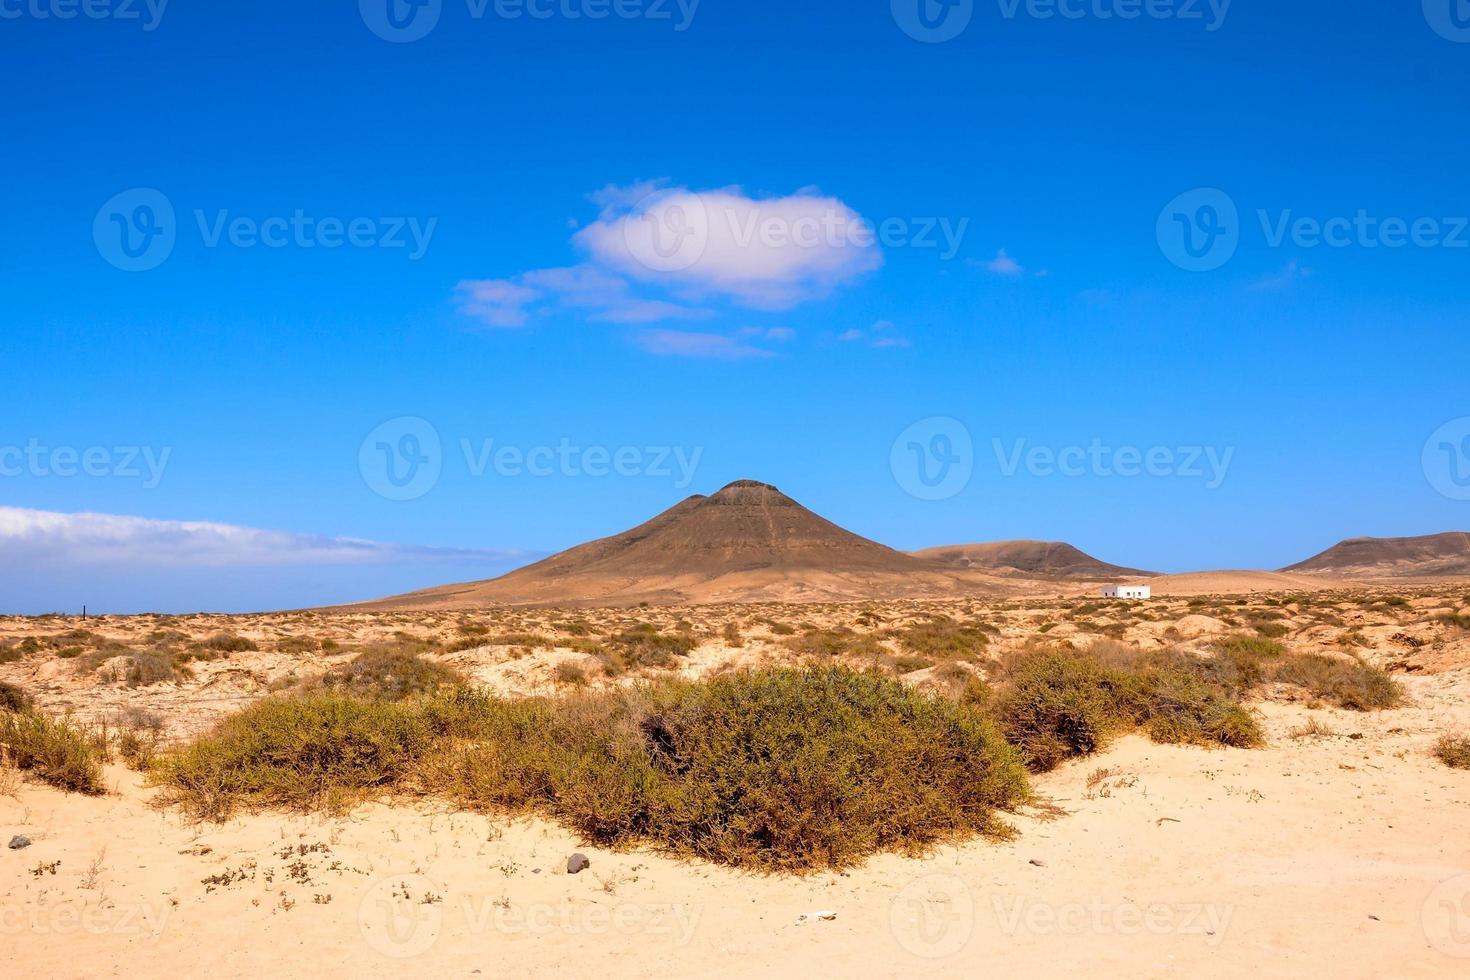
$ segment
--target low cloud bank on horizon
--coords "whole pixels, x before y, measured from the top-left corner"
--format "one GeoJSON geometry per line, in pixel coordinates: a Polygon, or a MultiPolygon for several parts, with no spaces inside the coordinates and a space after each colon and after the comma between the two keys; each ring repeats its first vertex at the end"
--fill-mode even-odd
{"type": "Polygon", "coordinates": [[[177,521],[95,513],[66,513],[0,506],[0,569],[37,566],[55,567],[144,566],[155,568],[222,568],[244,566],[284,566],[378,564],[414,561],[504,561],[527,557],[516,551],[440,548],[393,544],[360,539],[266,530],[214,522],[177,521]]]}

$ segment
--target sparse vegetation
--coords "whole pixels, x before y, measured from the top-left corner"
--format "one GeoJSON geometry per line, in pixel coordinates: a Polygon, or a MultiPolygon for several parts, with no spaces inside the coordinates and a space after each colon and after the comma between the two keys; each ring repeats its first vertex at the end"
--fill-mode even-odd
{"type": "Polygon", "coordinates": [[[423,659],[420,655],[396,645],[386,644],[369,648],[347,663],[328,671],[320,680],[321,686],[379,700],[398,701],[418,695],[430,694],[463,684],[463,677],[450,667],[423,659]]]}
{"type": "Polygon", "coordinates": [[[18,686],[7,682],[0,681],[0,712],[22,712],[31,708],[33,703],[29,695],[18,686]]]}
{"type": "Polygon", "coordinates": [[[44,782],[67,791],[96,795],[103,794],[102,764],[105,759],[105,747],[95,735],[68,719],[55,719],[29,708],[23,710],[0,712],[0,760],[32,775],[44,782]]]}
{"type": "Polygon", "coordinates": [[[1315,654],[1307,654],[1289,658],[1278,665],[1272,675],[1275,680],[1301,687],[1341,708],[1363,711],[1393,708],[1402,701],[1402,687],[1381,669],[1362,662],[1315,654]]]}
{"type": "Polygon", "coordinates": [[[1028,798],[1019,757],[986,716],[975,708],[841,668],[733,674],[700,684],[671,679],[600,694],[553,699],[502,700],[466,691],[396,703],[372,701],[333,691],[263,701],[224,722],[209,736],[156,762],[152,775],[167,797],[200,817],[223,819],[238,805],[301,808],[343,805],[369,792],[420,787],[471,806],[536,809],[561,819],[591,839],[613,847],[644,842],[681,854],[764,871],[846,867],[879,850],[916,851],[941,840],[1009,830],[997,814],[1028,798]]]}
{"type": "Polygon", "coordinates": [[[1116,735],[1140,728],[1157,742],[1254,747],[1264,742],[1258,723],[1236,697],[1208,680],[1208,672],[1181,657],[1164,662],[1138,657],[1131,659],[1115,645],[1105,645],[1087,654],[1061,649],[1039,651],[1013,665],[1007,686],[1000,695],[995,709],[1008,739],[1020,747],[1031,769],[1047,772],[1069,757],[1093,754],[1116,735]]]}
{"type": "Polygon", "coordinates": [[[1470,737],[1462,735],[1446,734],[1441,737],[1434,746],[1433,753],[1442,763],[1452,768],[1464,770],[1470,770],[1470,737]]]}
{"type": "Polygon", "coordinates": [[[957,623],[948,617],[938,617],[897,630],[890,634],[905,649],[915,654],[936,659],[959,660],[975,660],[980,658],[991,640],[984,630],[977,626],[957,623]]]}

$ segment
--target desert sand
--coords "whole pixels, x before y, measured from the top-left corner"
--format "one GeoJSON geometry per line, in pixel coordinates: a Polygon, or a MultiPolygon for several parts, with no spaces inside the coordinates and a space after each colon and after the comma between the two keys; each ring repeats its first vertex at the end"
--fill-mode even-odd
{"type": "MultiPolygon", "coordinates": [[[[5,772],[0,790],[0,833],[30,837],[29,848],[1,851],[0,907],[13,974],[75,977],[148,972],[341,976],[539,974],[730,976],[796,971],[835,976],[1066,973],[1142,976],[1463,976],[1470,965],[1470,840],[1464,832],[1470,773],[1445,768],[1429,752],[1440,733],[1470,729],[1470,636],[1437,618],[1463,602],[1464,589],[1407,593],[1339,591],[1309,611],[1276,597],[1167,599],[1131,606],[1014,601],[567,611],[502,610],[473,620],[497,631],[557,629],[573,615],[601,630],[639,615],[665,623],[687,618],[705,639],[679,670],[690,675],[795,658],[777,636],[751,630],[739,648],[715,638],[726,621],[849,623],[866,614],[890,620],[941,610],[995,622],[1001,647],[1020,647],[1040,631],[1075,642],[1110,636],[1142,647],[1198,644],[1264,616],[1283,625],[1294,652],[1329,649],[1352,637],[1407,688],[1406,706],[1368,714],[1324,708],[1287,689],[1257,703],[1270,743],[1260,751],[1164,747],[1132,736],[1034,781],[1044,803],[1014,816],[1016,838],[943,847],[920,859],[881,854],[846,874],[758,876],[642,850],[609,853],[544,820],[465,813],[422,800],[376,801],[341,817],[257,813],[199,825],[155,806],[140,774],[111,765],[107,797],[69,796],[5,772]],[[590,858],[589,870],[569,876],[565,862],[576,851],[590,858]],[[1308,719],[1331,734],[1302,734],[1308,719]]],[[[292,677],[320,671],[348,654],[288,652],[290,637],[459,636],[467,613],[348,613],[236,617],[107,617],[86,627],[118,644],[164,631],[252,636],[258,648],[195,664],[194,677],[129,688],[82,656],[41,655],[0,665],[0,679],[23,683],[45,708],[100,722],[136,710],[157,714],[169,738],[185,738],[292,677]]],[[[486,644],[433,655],[505,694],[556,690],[555,665],[579,661],[602,684],[584,654],[486,644]]],[[[71,620],[0,620],[0,635],[14,641],[81,625],[71,620]]],[[[939,683],[937,665],[906,672],[907,683],[939,683]]]]}

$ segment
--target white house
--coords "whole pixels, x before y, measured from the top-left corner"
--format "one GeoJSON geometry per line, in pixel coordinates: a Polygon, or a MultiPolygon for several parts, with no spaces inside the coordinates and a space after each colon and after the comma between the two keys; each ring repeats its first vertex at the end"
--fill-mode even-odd
{"type": "Polygon", "coordinates": [[[1146,600],[1152,597],[1151,587],[1146,585],[1137,585],[1135,586],[1109,586],[1104,588],[1102,593],[1103,597],[1113,599],[1138,600],[1146,600]]]}

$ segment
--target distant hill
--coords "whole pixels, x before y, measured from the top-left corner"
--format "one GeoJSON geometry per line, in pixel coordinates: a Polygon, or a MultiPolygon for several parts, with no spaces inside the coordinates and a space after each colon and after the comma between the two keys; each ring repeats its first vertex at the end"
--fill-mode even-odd
{"type": "Polygon", "coordinates": [[[1282,570],[1288,572],[1305,572],[1362,578],[1463,576],[1470,575],[1470,532],[1450,532],[1428,536],[1395,538],[1357,538],[1346,540],[1311,558],[1282,570]]]}
{"type": "Polygon", "coordinates": [[[1030,541],[1005,541],[998,542],[938,547],[914,552],[915,557],[959,568],[984,570],[1002,573],[1018,573],[1029,576],[1093,579],[1148,576],[1152,573],[1107,563],[1093,557],[1067,543],[1030,541]]]}
{"type": "Polygon", "coordinates": [[[502,604],[611,604],[737,601],[819,601],[997,592],[986,580],[892,549],[836,526],[767,484],[745,480],[733,483],[711,496],[693,496],[631,530],[575,547],[494,580],[441,587],[368,604],[372,608],[467,607],[502,604]]]}

